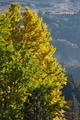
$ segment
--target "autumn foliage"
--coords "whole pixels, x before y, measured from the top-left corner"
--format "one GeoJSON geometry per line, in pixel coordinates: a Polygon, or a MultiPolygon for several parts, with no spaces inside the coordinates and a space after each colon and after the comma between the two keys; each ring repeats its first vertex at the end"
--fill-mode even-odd
{"type": "Polygon", "coordinates": [[[7,118],[7,120],[23,120],[21,119],[28,120],[65,120],[64,113],[64,108],[68,108],[68,103],[63,99],[65,98],[61,96],[62,92],[61,90],[66,83],[67,82],[67,78],[66,78],[64,73],[65,71],[54,56],[54,54],[56,50],[56,48],[50,44],[50,43],[52,39],[50,36],[50,32],[48,30],[47,25],[43,23],[43,19],[38,17],[38,13],[30,11],[30,7],[25,7],[25,8],[24,12],[20,11],[21,7],[18,3],[12,3],[9,7],[9,8],[5,13],[5,15],[1,14],[0,17],[0,24],[1,22],[0,31],[0,83],[0,98],[1,112],[0,114],[1,120],[7,118]],[[2,114],[4,109],[4,114],[2,114]]]}

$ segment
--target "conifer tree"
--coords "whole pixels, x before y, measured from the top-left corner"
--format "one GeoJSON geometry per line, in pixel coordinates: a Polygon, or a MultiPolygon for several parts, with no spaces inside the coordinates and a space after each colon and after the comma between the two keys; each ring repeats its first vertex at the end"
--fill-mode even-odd
{"type": "MultiPolygon", "coordinates": [[[[18,8],[18,4],[14,3],[9,7],[14,9],[9,9],[6,14],[11,15],[9,19],[10,19],[10,22],[14,21],[14,25],[12,25],[11,23],[9,32],[11,33],[7,38],[6,40],[12,40],[15,46],[17,46],[19,42],[24,43],[25,41],[25,44],[24,49],[28,50],[29,54],[29,55],[33,55],[33,60],[36,61],[36,62],[43,72],[43,73],[41,76],[39,75],[36,76],[36,81],[40,81],[41,82],[40,86],[43,86],[39,88],[41,89],[44,88],[44,96],[47,101],[46,100],[46,105],[50,106],[48,108],[48,113],[50,113],[51,118],[50,116],[49,120],[63,120],[64,112],[63,108],[67,107],[67,104],[61,95],[62,94],[61,90],[66,83],[67,81],[67,77],[66,79],[64,72],[66,71],[62,67],[57,61],[57,60],[54,56],[54,54],[56,50],[56,48],[50,44],[50,43],[52,39],[50,36],[50,32],[49,34],[48,29],[46,25],[45,23],[44,25],[42,18],[39,18],[37,13],[34,12],[34,13],[30,11],[31,10],[27,7],[25,7],[25,11],[24,12],[21,20],[19,19],[19,25],[18,23],[17,25],[15,20],[19,15],[20,14],[16,14],[15,8],[18,8]],[[15,14],[10,14],[13,12],[15,14]],[[15,19],[11,19],[11,18],[15,18],[15,19]],[[16,30],[17,27],[17,32],[16,30]],[[15,28],[14,26],[15,24],[15,28]],[[12,33],[11,31],[12,29],[12,33]],[[21,21],[21,24],[20,22],[21,21]],[[14,34],[15,33],[17,34],[14,34]],[[48,104],[47,103],[48,101],[48,104]]],[[[32,95],[32,90],[31,93],[32,95]]],[[[37,90],[36,92],[38,92],[37,90]]],[[[35,115],[35,112],[34,113],[35,115]]]]}
{"type": "Polygon", "coordinates": [[[70,109],[67,113],[67,119],[70,120],[79,120],[80,119],[79,116],[79,103],[74,94],[72,94],[72,103],[70,109]]]}

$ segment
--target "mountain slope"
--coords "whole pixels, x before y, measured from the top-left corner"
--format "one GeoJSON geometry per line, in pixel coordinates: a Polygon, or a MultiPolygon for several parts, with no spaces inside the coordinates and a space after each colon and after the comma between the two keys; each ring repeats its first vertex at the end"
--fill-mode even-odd
{"type": "Polygon", "coordinates": [[[48,0],[50,1],[46,0],[23,0],[25,1],[21,0],[6,0],[8,1],[4,0],[1,0],[0,3],[0,8],[2,9],[6,9],[3,7],[7,7],[6,6],[11,4],[11,2],[18,2],[22,4],[22,6],[30,6],[32,9],[37,10],[49,11],[53,11],[54,13],[57,12],[59,13],[64,12],[75,12],[79,11],[79,9],[80,1],[78,0],[48,0]]]}

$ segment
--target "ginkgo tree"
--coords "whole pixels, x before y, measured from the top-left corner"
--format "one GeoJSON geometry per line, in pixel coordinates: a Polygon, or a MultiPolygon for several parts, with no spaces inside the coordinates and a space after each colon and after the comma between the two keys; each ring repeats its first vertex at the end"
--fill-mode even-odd
{"type": "MultiPolygon", "coordinates": [[[[25,74],[19,83],[21,84],[19,85],[25,84],[24,87],[26,89],[23,91],[27,91],[29,94],[26,98],[24,102],[24,120],[45,120],[64,120],[64,108],[68,108],[67,103],[61,95],[62,93],[61,89],[62,89],[65,84],[66,86],[67,81],[67,77],[66,79],[64,72],[66,71],[62,67],[57,61],[57,60],[54,56],[54,54],[56,50],[56,48],[50,44],[50,43],[52,39],[50,36],[50,34],[48,31],[47,25],[43,23],[43,19],[38,17],[38,15],[36,12],[32,12],[29,7],[25,7],[24,13],[23,11],[22,14],[20,8],[22,7],[17,3],[13,3],[8,7],[10,8],[6,11],[5,16],[9,21],[9,25],[7,31],[10,33],[5,37],[4,38],[7,44],[11,41],[14,48],[15,54],[12,58],[11,61],[15,61],[17,63],[12,66],[15,66],[9,69],[12,69],[18,64],[20,65],[21,69],[20,67],[19,69],[23,71],[23,74],[25,71],[25,74]],[[36,62],[38,69],[35,70],[35,67],[32,67],[32,69],[30,69],[30,63],[26,71],[24,68],[26,65],[24,65],[24,63],[27,64],[27,60],[26,62],[24,58],[28,56],[25,53],[25,57],[20,52],[23,47],[23,51],[28,51],[28,55],[31,56],[32,56],[32,61],[36,62]],[[26,83],[28,82],[23,78],[28,77],[28,79],[31,79],[29,84],[26,83]],[[16,49],[19,45],[21,47],[20,48],[20,51],[16,51],[16,49]],[[27,87],[30,85],[31,85],[31,87],[27,87]],[[34,80],[34,85],[33,82],[33,78],[34,80]],[[22,47],[20,45],[22,45],[24,46],[22,47]],[[23,67],[21,67],[22,64],[23,67]],[[33,76],[33,77],[30,76],[34,75],[33,76]],[[26,84],[28,85],[26,86],[25,86],[26,84]],[[38,71],[38,75],[37,73],[38,71]]],[[[24,98],[24,94],[21,93],[23,92],[22,90],[19,97],[21,97],[20,99],[24,98]]],[[[12,71],[15,73],[11,75],[13,75],[17,73],[15,72],[17,71],[12,71]]],[[[21,78],[19,75],[16,80],[18,80],[18,77],[21,78]]],[[[18,70],[18,74],[21,75],[18,70]]],[[[12,77],[13,80],[16,79],[12,77]]],[[[16,68],[15,69],[16,70],[19,68],[16,68]]],[[[8,64],[7,68],[9,66],[8,64]]]]}

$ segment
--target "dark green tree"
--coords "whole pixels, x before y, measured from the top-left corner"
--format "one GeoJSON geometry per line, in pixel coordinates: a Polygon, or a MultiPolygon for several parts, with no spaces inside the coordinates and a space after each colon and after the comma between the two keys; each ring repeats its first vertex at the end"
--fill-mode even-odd
{"type": "Polygon", "coordinates": [[[72,103],[70,109],[67,113],[67,119],[70,120],[79,120],[80,119],[79,115],[80,111],[79,110],[79,103],[74,94],[72,94],[72,103]]]}

